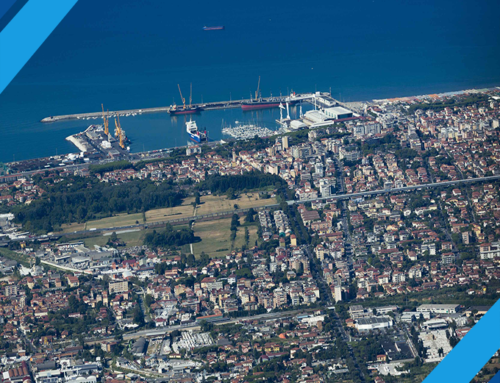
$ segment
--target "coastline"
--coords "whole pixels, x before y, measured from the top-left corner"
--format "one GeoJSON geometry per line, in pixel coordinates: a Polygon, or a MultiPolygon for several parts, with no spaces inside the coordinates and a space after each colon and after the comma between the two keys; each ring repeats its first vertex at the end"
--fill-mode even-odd
{"type": "MultiPolygon", "coordinates": [[[[500,86],[484,88],[477,89],[475,88],[463,90],[433,94],[413,96],[379,99],[374,99],[371,101],[358,101],[344,102],[349,109],[362,107],[363,104],[367,105],[386,102],[418,102],[428,100],[434,100],[440,97],[449,97],[454,95],[458,95],[466,93],[478,93],[485,92],[489,90],[496,90],[500,89],[500,86]]],[[[65,138],[65,141],[71,144],[76,148],[78,152],[85,152],[91,149],[87,146],[78,137],[82,130],[81,131],[65,138]]],[[[185,145],[174,144],[174,142],[161,142],[163,143],[155,147],[150,145],[150,150],[141,150],[137,152],[131,152],[131,154],[138,155],[142,153],[153,152],[165,149],[172,149],[176,147],[185,147],[185,145]]],[[[43,155],[41,156],[11,161],[5,161],[5,163],[14,163],[48,157],[48,155],[43,155]]],[[[80,119],[81,122],[89,125],[95,124],[96,121],[80,119]]],[[[102,118],[102,112],[96,112],[94,118],[97,119],[102,118]]],[[[69,148],[62,152],[67,154],[77,152],[69,148]]],[[[162,110],[162,108],[152,108],[151,111],[153,112],[162,110]]],[[[50,144],[57,148],[57,143],[55,144],[50,144]]],[[[140,109],[139,111],[145,112],[145,109],[140,109]]],[[[140,145],[142,142],[138,141],[140,145]]],[[[225,140],[222,136],[221,139],[225,140]]]]}

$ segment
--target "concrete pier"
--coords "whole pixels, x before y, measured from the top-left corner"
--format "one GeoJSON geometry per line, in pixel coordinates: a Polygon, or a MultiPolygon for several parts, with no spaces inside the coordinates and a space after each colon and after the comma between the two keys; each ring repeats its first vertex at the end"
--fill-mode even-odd
{"type": "MultiPolygon", "coordinates": [[[[44,118],[40,121],[46,123],[73,120],[82,120],[102,118],[102,111],[96,112],[52,116],[44,118]]],[[[206,103],[192,104],[193,105],[199,107],[202,111],[215,110],[241,107],[241,103],[248,102],[252,100],[246,99],[241,100],[235,100],[206,103]]],[[[109,111],[109,116],[112,117],[119,115],[120,117],[133,114],[154,113],[168,112],[170,110],[170,106],[163,107],[159,107],[113,111],[109,111]]],[[[292,99],[309,102],[314,95],[311,92],[306,94],[297,95],[292,99]]],[[[276,97],[270,97],[261,99],[265,101],[276,99],[276,97]]],[[[320,95],[327,95],[325,93],[320,95]]],[[[181,106],[177,106],[179,109],[181,106]]]]}

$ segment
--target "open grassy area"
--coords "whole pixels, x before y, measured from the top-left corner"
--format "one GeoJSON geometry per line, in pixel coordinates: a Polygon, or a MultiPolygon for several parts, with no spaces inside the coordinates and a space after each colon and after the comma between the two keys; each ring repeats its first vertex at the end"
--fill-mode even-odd
{"type": "MultiPolygon", "coordinates": [[[[136,213],[134,214],[122,214],[94,221],[89,221],[86,223],[85,230],[88,230],[92,228],[97,228],[97,229],[113,227],[119,227],[131,225],[135,225],[137,223],[143,223],[143,213],[136,213]]],[[[76,229],[72,230],[75,231],[76,229]]]]}
{"type": "MultiPolygon", "coordinates": [[[[100,229],[104,228],[123,227],[121,226],[135,225],[138,221],[140,224],[144,223],[144,215],[141,213],[136,213],[132,214],[121,214],[111,217],[109,217],[80,224],[63,225],[63,232],[71,232],[84,230],[88,230],[92,228],[100,229]]],[[[165,208],[150,210],[145,213],[146,219],[146,223],[160,222],[170,220],[192,216],[193,214],[193,207],[190,203],[194,202],[194,197],[186,198],[182,205],[171,208],[165,208]]]]}
{"type": "MultiPolygon", "coordinates": [[[[214,257],[223,257],[233,249],[241,249],[245,243],[245,230],[243,226],[239,226],[234,243],[230,240],[231,231],[230,230],[231,219],[222,219],[220,220],[200,222],[196,222],[193,228],[195,235],[196,236],[201,238],[201,242],[195,243],[193,245],[193,251],[195,256],[199,256],[202,251],[214,257]]],[[[249,247],[254,246],[256,240],[258,240],[256,224],[248,227],[249,233],[249,247]]],[[[189,246],[186,246],[183,251],[189,251],[189,246]]],[[[244,217],[240,218],[240,223],[243,223],[244,217]]]]}
{"type": "MultiPolygon", "coordinates": [[[[234,242],[234,248],[237,248],[241,249],[245,244],[245,227],[241,225],[238,229],[236,238],[234,242]]],[[[255,241],[258,240],[257,231],[258,229],[256,225],[251,225],[253,226],[247,226],[249,234],[248,248],[250,248],[254,246],[255,245],[255,241]]],[[[244,216],[240,218],[240,223],[243,224],[244,220],[244,216]]]]}
{"type": "Polygon", "coordinates": [[[240,195],[239,198],[233,200],[229,200],[224,196],[220,196],[210,195],[201,197],[201,205],[197,209],[197,215],[202,215],[220,212],[233,210],[236,203],[239,209],[253,208],[276,203],[276,198],[263,199],[259,199],[257,191],[252,193],[245,193],[240,195]]]}
{"type": "Polygon", "coordinates": [[[212,256],[217,257],[217,256],[221,257],[230,252],[232,244],[230,238],[230,225],[231,219],[223,219],[215,221],[196,222],[193,228],[195,235],[196,236],[201,238],[201,242],[195,243],[193,245],[193,251],[195,256],[199,256],[202,251],[212,256]]]}
{"type": "Polygon", "coordinates": [[[64,233],[67,233],[77,231],[81,231],[85,230],[85,223],[74,223],[70,224],[65,224],[61,225],[61,228],[64,233]]]}
{"type": "MultiPolygon", "coordinates": [[[[257,192],[241,194],[238,199],[233,200],[229,200],[224,196],[216,196],[212,195],[201,197],[201,205],[196,208],[196,216],[214,213],[233,210],[236,203],[240,209],[253,208],[276,203],[275,198],[263,199],[259,199],[257,192]]],[[[140,213],[132,214],[121,214],[114,216],[79,224],[77,223],[62,225],[63,232],[69,233],[70,232],[88,230],[94,228],[98,229],[119,227],[144,223],[144,215],[140,213]]],[[[171,220],[193,216],[193,207],[194,197],[190,197],[185,199],[182,205],[170,208],[165,208],[149,210],[145,213],[146,223],[151,223],[171,220]]]]}
{"type": "Polygon", "coordinates": [[[170,208],[164,208],[151,210],[146,212],[146,222],[150,223],[182,218],[189,217],[193,215],[193,207],[191,204],[195,201],[194,197],[190,197],[185,199],[182,205],[170,208]]]}

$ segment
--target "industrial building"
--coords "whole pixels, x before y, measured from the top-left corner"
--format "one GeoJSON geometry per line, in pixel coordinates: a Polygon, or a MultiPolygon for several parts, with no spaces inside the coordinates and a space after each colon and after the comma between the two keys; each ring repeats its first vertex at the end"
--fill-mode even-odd
{"type": "Polygon", "coordinates": [[[423,304],[417,308],[417,312],[428,312],[434,314],[445,314],[456,313],[459,309],[460,305],[456,304],[423,304]]]}
{"type": "Polygon", "coordinates": [[[353,113],[349,110],[345,108],[338,106],[336,107],[328,108],[324,109],[323,113],[329,118],[337,120],[340,119],[350,118],[353,117],[353,113]]]}
{"type": "Polygon", "coordinates": [[[136,356],[140,356],[144,355],[146,350],[147,342],[145,338],[141,337],[142,338],[137,339],[132,346],[131,351],[132,354],[136,356]]]}
{"type": "Polygon", "coordinates": [[[412,318],[415,318],[415,320],[419,320],[421,314],[425,320],[426,318],[426,320],[430,319],[430,312],[422,312],[410,311],[406,311],[402,313],[400,320],[403,322],[409,323],[412,322],[412,318]]]}
{"type": "Polygon", "coordinates": [[[387,316],[377,316],[375,317],[361,318],[357,319],[355,326],[357,330],[361,332],[365,331],[369,331],[379,329],[393,327],[393,321],[391,317],[387,316]]]}
{"type": "Polygon", "coordinates": [[[446,328],[448,327],[448,322],[443,319],[438,318],[434,319],[430,319],[423,323],[423,327],[428,330],[434,330],[446,328]]]}

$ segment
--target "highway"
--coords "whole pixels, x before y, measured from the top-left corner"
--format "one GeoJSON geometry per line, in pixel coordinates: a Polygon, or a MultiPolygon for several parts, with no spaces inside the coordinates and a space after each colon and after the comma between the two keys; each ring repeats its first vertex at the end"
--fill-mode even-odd
{"type": "Polygon", "coordinates": [[[398,188],[390,188],[363,192],[340,194],[334,195],[327,197],[320,197],[312,199],[302,200],[290,200],[286,203],[290,205],[306,203],[321,200],[327,200],[331,199],[338,200],[356,198],[368,196],[372,196],[382,194],[386,194],[404,192],[422,189],[425,188],[444,187],[466,183],[473,183],[500,180],[500,175],[485,177],[473,178],[450,181],[435,183],[431,183],[409,186],[398,188]]]}
{"type": "MultiPolygon", "coordinates": [[[[191,324],[189,325],[181,325],[169,326],[148,330],[143,330],[133,333],[124,334],[122,339],[127,340],[142,337],[151,337],[164,335],[173,331],[178,330],[186,331],[187,330],[200,330],[200,324],[191,324]]],[[[235,318],[226,318],[224,320],[213,323],[217,325],[234,324],[239,322],[248,320],[271,319],[282,318],[294,316],[300,313],[306,312],[309,310],[305,309],[306,310],[295,310],[262,314],[251,316],[235,318]]]]}

